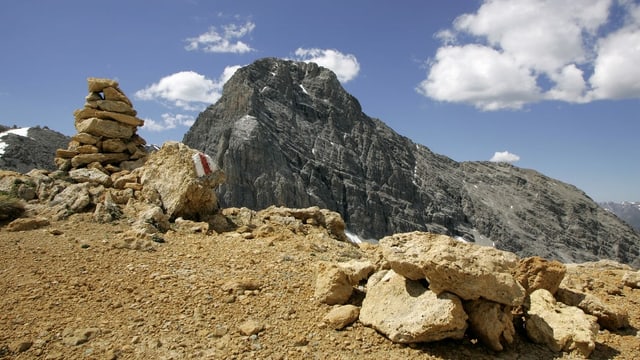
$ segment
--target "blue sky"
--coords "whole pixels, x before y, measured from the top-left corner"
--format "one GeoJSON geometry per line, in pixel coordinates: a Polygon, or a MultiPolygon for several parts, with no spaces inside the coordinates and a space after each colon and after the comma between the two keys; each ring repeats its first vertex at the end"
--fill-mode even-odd
{"type": "Polygon", "coordinates": [[[640,65],[640,3],[636,0],[564,0],[340,1],[305,2],[295,1],[113,0],[108,2],[7,0],[0,5],[0,125],[46,126],[71,136],[74,132],[72,111],[83,106],[87,76],[116,78],[146,123],[138,133],[150,143],[181,139],[199,112],[219,98],[223,84],[238,66],[246,65],[263,56],[317,62],[335,71],[346,90],[360,100],[365,114],[381,119],[401,134],[455,160],[497,160],[532,169],[575,185],[597,201],[640,201],[640,65]]]}

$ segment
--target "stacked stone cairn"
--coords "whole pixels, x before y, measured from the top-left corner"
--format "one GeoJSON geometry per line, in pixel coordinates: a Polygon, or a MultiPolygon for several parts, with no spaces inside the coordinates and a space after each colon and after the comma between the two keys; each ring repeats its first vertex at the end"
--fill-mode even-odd
{"type": "Polygon", "coordinates": [[[148,155],[144,146],[147,142],[137,134],[137,128],[144,125],[144,121],[136,117],[137,113],[128,97],[120,90],[118,82],[110,79],[98,78],[88,78],[88,88],[89,92],[84,107],[74,112],[75,122],[75,127],[78,133],[72,137],[67,149],[57,149],[55,161],[59,170],[68,171],[75,169],[87,168],[96,169],[108,175],[126,170],[132,170],[143,165],[148,155]]]}

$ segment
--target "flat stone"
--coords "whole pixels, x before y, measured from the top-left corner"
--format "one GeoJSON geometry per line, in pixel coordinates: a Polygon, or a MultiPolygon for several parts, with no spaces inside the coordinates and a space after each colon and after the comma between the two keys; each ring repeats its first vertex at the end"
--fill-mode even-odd
{"type": "Polygon", "coordinates": [[[117,81],[110,79],[104,78],[100,78],[90,77],[87,79],[88,85],[88,91],[91,92],[101,92],[107,87],[112,87],[117,88],[119,85],[117,81]]]}
{"type": "Polygon", "coordinates": [[[144,126],[144,121],[134,116],[119,113],[110,111],[105,111],[94,108],[88,108],[84,107],[86,108],[75,110],[74,115],[75,119],[77,120],[93,118],[109,119],[117,121],[127,125],[136,126],[144,126]]]}
{"type": "Polygon", "coordinates": [[[48,219],[40,217],[36,218],[20,218],[16,219],[11,222],[5,227],[6,231],[12,231],[10,232],[21,231],[26,231],[38,229],[50,225],[50,223],[48,219]]]}
{"type": "Polygon", "coordinates": [[[555,295],[557,300],[567,305],[578,307],[586,313],[596,317],[600,326],[606,329],[615,331],[629,326],[628,312],[605,303],[595,296],[591,294],[584,293],[575,289],[560,288],[555,295]]]}
{"type": "Polygon", "coordinates": [[[114,153],[121,153],[127,150],[127,145],[123,140],[119,139],[107,139],[102,142],[102,150],[103,152],[114,153]]]}
{"type": "Polygon", "coordinates": [[[96,101],[98,109],[106,111],[135,116],[137,115],[137,112],[128,104],[122,101],[106,100],[98,100],[96,101]]]}
{"type": "Polygon", "coordinates": [[[77,169],[69,170],[69,176],[78,183],[87,182],[91,183],[100,184],[107,187],[111,186],[112,182],[110,176],[96,169],[90,168],[81,168],[77,169]]]}
{"type": "Polygon", "coordinates": [[[65,159],[69,159],[79,154],[79,152],[75,150],[57,149],[56,152],[56,157],[58,158],[65,159]]]}
{"type": "Polygon", "coordinates": [[[126,160],[129,158],[127,154],[123,153],[98,153],[94,154],[81,154],[74,157],[71,160],[72,167],[77,168],[89,164],[93,162],[98,162],[102,164],[113,163],[118,163],[126,160]]]}
{"type": "Polygon", "coordinates": [[[97,136],[103,136],[109,138],[119,138],[128,139],[133,135],[135,128],[117,121],[105,120],[97,118],[90,118],[74,122],[76,129],[80,132],[85,132],[97,136]]]}
{"type": "Polygon", "coordinates": [[[73,141],[76,141],[82,144],[93,145],[95,145],[100,139],[100,138],[87,133],[82,132],[75,134],[72,138],[73,141]]]}
{"type": "MultiPolygon", "coordinates": [[[[103,89],[104,100],[120,101],[125,103],[131,107],[132,107],[132,104],[128,97],[118,88],[112,87],[107,87],[103,89]]],[[[94,99],[97,100],[102,100],[100,99],[94,99]]]]}
{"type": "Polygon", "coordinates": [[[565,275],[567,270],[565,265],[557,261],[550,261],[539,257],[535,256],[521,259],[515,271],[514,276],[518,282],[522,285],[528,295],[532,292],[538,289],[545,289],[555,295],[565,275]]]}

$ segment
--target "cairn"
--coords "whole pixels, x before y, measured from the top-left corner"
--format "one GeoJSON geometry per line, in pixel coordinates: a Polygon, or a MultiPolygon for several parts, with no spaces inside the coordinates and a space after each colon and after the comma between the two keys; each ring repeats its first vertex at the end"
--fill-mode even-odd
{"type": "Polygon", "coordinates": [[[142,165],[148,156],[144,146],[147,142],[136,133],[138,127],[144,125],[144,121],[136,117],[137,113],[133,108],[132,103],[120,89],[118,82],[110,79],[98,78],[88,78],[88,88],[89,92],[84,107],[74,112],[75,122],[75,127],[78,133],[72,137],[67,149],[57,149],[55,162],[59,170],[68,171],[72,169],[87,168],[95,168],[107,174],[111,174],[126,170],[132,170],[142,165]]]}

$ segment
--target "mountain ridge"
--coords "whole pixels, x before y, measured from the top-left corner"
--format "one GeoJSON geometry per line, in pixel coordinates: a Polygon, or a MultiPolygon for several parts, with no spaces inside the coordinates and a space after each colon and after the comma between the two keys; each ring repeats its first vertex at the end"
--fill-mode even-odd
{"type": "Polygon", "coordinates": [[[219,188],[219,197],[223,206],[244,206],[254,209],[275,205],[294,207],[318,206],[340,212],[351,231],[365,238],[377,238],[394,233],[417,230],[441,233],[515,252],[522,256],[537,255],[571,262],[609,258],[628,263],[638,263],[640,237],[628,226],[601,208],[583,192],[573,186],[545,176],[534,170],[521,169],[507,164],[484,162],[456,162],[400,135],[380,120],[366,115],[356,98],[346,92],[332,72],[315,64],[265,58],[241,69],[225,84],[221,98],[202,112],[184,137],[183,143],[210,154],[227,175],[227,183],[219,188]]]}

